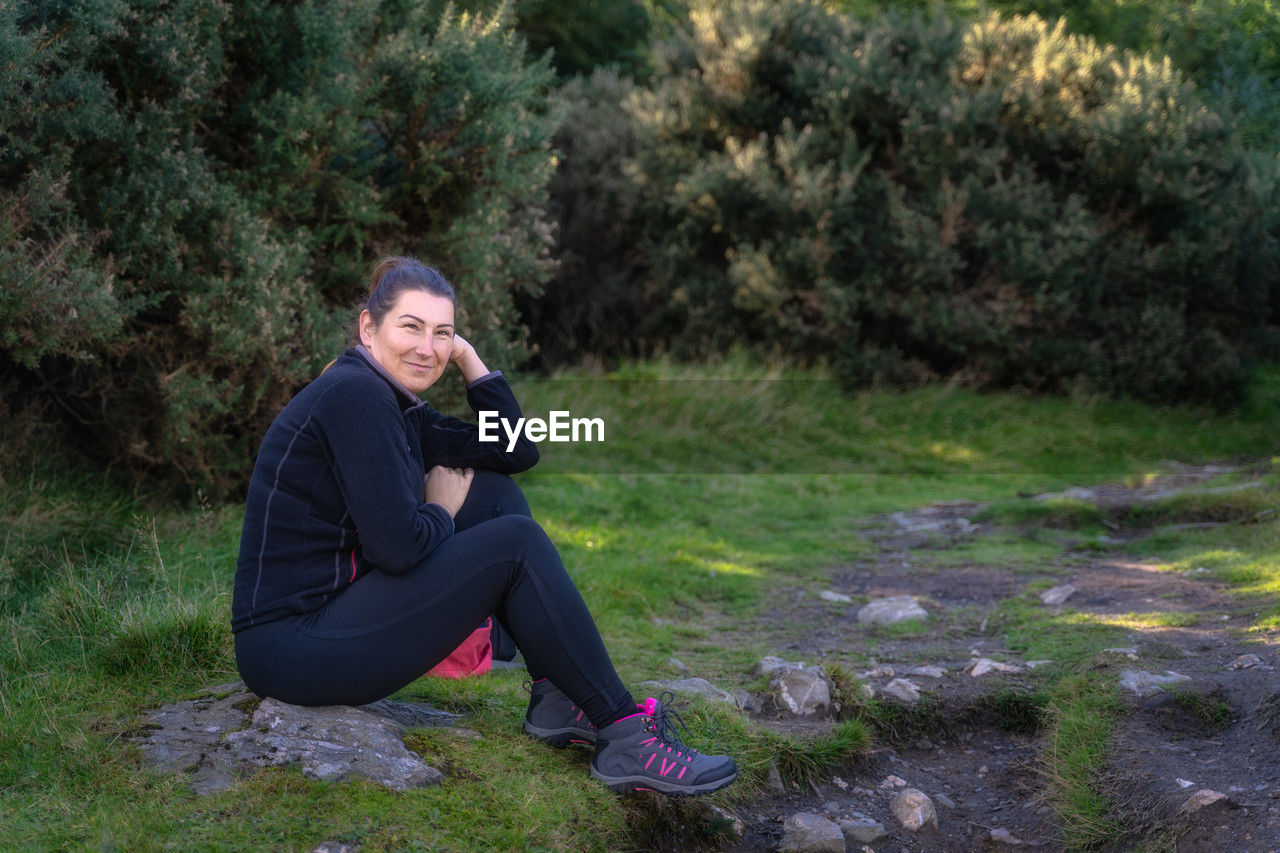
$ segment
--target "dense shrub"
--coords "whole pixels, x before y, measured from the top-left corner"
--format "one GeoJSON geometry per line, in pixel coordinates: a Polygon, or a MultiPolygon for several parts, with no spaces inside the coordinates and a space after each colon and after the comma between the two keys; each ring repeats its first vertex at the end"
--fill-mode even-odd
{"type": "Polygon", "coordinates": [[[992,14],[970,25],[889,15],[866,23],[799,0],[694,5],[692,32],[661,45],[655,84],[626,101],[640,134],[634,168],[646,231],[651,301],[642,334],[661,335],[677,352],[716,350],[740,340],[800,357],[830,359],[857,382],[963,375],[981,383],[1061,391],[1078,385],[1159,400],[1235,400],[1244,384],[1250,344],[1265,317],[1274,248],[1262,225],[1258,174],[1222,119],[1204,107],[1191,86],[1171,65],[1078,38],[1035,17],[1005,19],[992,14]]]}
{"type": "Polygon", "coordinates": [[[642,289],[646,259],[640,255],[643,224],[630,163],[638,153],[636,125],[623,105],[635,89],[630,79],[602,69],[588,78],[571,79],[554,93],[553,99],[563,120],[553,140],[561,164],[550,183],[550,210],[559,226],[555,254],[559,263],[555,280],[540,297],[522,300],[521,309],[539,350],[537,361],[543,366],[571,363],[587,356],[605,359],[645,354],[645,341],[635,332],[640,328],[646,299],[642,289]]]}
{"type": "Polygon", "coordinates": [[[545,95],[551,76],[546,60],[531,63],[501,18],[432,14],[397,0],[319,0],[303,3],[91,0],[0,5],[0,249],[0,377],[8,405],[43,399],[103,459],[141,471],[175,472],[208,490],[237,483],[247,469],[263,427],[297,386],[309,379],[340,345],[339,328],[374,256],[408,251],[437,263],[459,286],[462,327],[492,362],[510,365],[526,353],[512,298],[538,289],[550,273],[551,226],[545,211],[552,125],[545,95]]]}

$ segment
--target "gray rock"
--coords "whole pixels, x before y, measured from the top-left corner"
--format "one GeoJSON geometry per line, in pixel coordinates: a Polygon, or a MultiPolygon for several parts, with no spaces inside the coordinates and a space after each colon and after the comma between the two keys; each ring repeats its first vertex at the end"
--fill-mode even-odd
{"type": "Polygon", "coordinates": [[[891,678],[895,676],[895,671],[893,667],[888,665],[877,665],[859,674],[859,678],[864,680],[872,678],[888,677],[891,678]]]}
{"type": "Polygon", "coordinates": [[[683,675],[689,674],[690,670],[688,666],[674,657],[669,657],[666,662],[666,667],[670,670],[683,675]]]}
{"type": "Polygon", "coordinates": [[[1077,591],[1076,586],[1068,584],[1053,587],[1040,594],[1041,602],[1049,606],[1058,606],[1062,604],[1077,591]]]}
{"type": "Polygon", "coordinates": [[[318,845],[312,849],[311,853],[356,853],[359,849],[359,845],[350,845],[345,843],[334,841],[327,841],[318,845]]]}
{"type": "Polygon", "coordinates": [[[1012,834],[1009,830],[1002,828],[994,828],[989,831],[991,839],[994,842],[1010,846],[1018,846],[1024,843],[1022,840],[1012,834]]]}
{"type": "Polygon", "coordinates": [[[1228,666],[1229,669],[1236,670],[1250,668],[1258,665],[1262,663],[1262,659],[1256,654],[1242,654],[1234,659],[1228,666]]]}
{"type": "Polygon", "coordinates": [[[764,710],[764,705],[759,696],[755,694],[742,689],[738,689],[734,691],[734,700],[739,708],[750,713],[759,713],[764,710]]]}
{"type": "Polygon", "coordinates": [[[941,678],[945,676],[946,672],[943,668],[933,665],[925,665],[923,666],[917,666],[907,671],[906,675],[931,678],[941,678]]]}
{"type": "Polygon", "coordinates": [[[770,656],[760,660],[755,669],[756,674],[769,676],[770,682],[770,695],[778,707],[796,715],[807,716],[825,712],[831,708],[832,685],[829,677],[821,665],[806,666],[801,662],[790,662],[776,657],[770,656]]]}
{"type": "Polygon", "coordinates": [[[1120,686],[1131,691],[1140,698],[1146,698],[1154,695],[1162,691],[1164,685],[1191,680],[1187,677],[1167,669],[1163,676],[1144,671],[1126,670],[1121,673],[1120,686]]]}
{"type": "Polygon", "coordinates": [[[787,670],[774,676],[770,683],[776,701],[792,713],[803,716],[825,713],[831,707],[831,686],[825,671],[816,666],[811,668],[787,670]]]}
{"type": "Polygon", "coordinates": [[[745,824],[741,818],[716,805],[709,805],[704,815],[704,820],[719,832],[740,839],[745,833],[745,824]]]}
{"type": "Polygon", "coordinates": [[[767,772],[766,781],[766,787],[775,794],[782,795],[786,795],[786,788],[776,764],[770,764],[767,772]]]}
{"type": "Polygon", "coordinates": [[[871,843],[888,834],[883,824],[871,818],[864,818],[839,821],[839,828],[847,841],[852,842],[871,843]]]}
{"type": "Polygon", "coordinates": [[[906,788],[893,796],[890,802],[891,811],[900,824],[909,831],[914,832],[926,827],[937,828],[937,816],[935,808],[928,795],[918,789],[906,788]]]}
{"type": "Polygon", "coordinates": [[[1019,673],[1023,671],[1021,666],[1004,663],[981,657],[972,660],[966,668],[972,677],[980,677],[991,672],[1014,673],[1019,673]]]}
{"type": "Polygon", "coordinates": [[[1103,653],[1108,653],[1120,655],[1132,660],[1137,660],[1139,656],[1136,647],[1118,647],[1103,649],[1103,653]]]}
{"type": "Polygon", "coordinates": [[[956,808],[956,804],[949,796],[940,792],[933,795],[933,799],[937,804],[942,806],[947,809],[952,810],[956,808]]]}
{"type": "Polygon", "coordinates": [[[1186,800],[1179,809],[1180,813],[1187,814],[1197,812],[1210,807],[1229,809],[1239,808],[1238,804],[1222,793],[1209,789],[1201,789],[1186,800]]]}
{"type": "Polygon", "coordinates": [[[819,593],[819,598],[825,601],[836,603],[852,603],[852,598],[848,595],[829,590],[824,590],[819,593]]]}
{"type": "Polygon", "coordinates": [[[860,608],[857,617],[859,623],[887,625],[913,619],[928,619],[928,614],[912,596],[895,596],[872,601],[860,608]]]}
{"type": "Polygon", "coordinates": [[[210,690],[195,699],[163,706],[150,716],[148,730],[137,739],[147,762],[163,770],[184,772],[191,787],[202,795],[230,786],[238,776],[269,766],[298,766],[308,777],[329,781],[358,776],[397,790],[438,784],[444,776],[403,745],[404,728],[449,725],[460,716],[419,704],[384,700],[361,707],[338,706],[307,708],[256,697],[239,684],[210,690]]]}
{"type": "Polygon", "coordinates": [[[897,678],[884,685],[881,689],[884,695],[892,697],[909,705],[915,705],[920,699],[919,687],[908,679],[897,678]]]}
{"type": "Polygon", "coordinates": [[[699,696],[715,702],[721,702],[738,705],[733,695],[715,686],[705,679],[698,677],[689,678],[667,681],[642,681],[641,686],[651,688],[657,693],[666,690],[680,695],[693,696],[699,696]]]}
{"type": "Polygon", "coordinates": [[[778,849],[798,853],[845,853],[845,839],[840,826],[824,816],[802,811],[784,820],[784,837],[778,849]]]}

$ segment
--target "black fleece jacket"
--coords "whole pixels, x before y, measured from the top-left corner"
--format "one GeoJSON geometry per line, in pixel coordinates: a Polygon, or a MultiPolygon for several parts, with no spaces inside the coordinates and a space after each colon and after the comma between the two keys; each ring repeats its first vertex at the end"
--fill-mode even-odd
{"type": "MultiPolygon", "coordinates": [[[[452,518],[441,505],[423,502],[424,473],[433,466],[470,467],[512,474],[530,468],[538,459],[537,447],[522,435],[510,453],[505,440],[480,443],[477,426],[440,413],[411,394],[358,350],[349,350],[286,405],[264,436],[249,488],[232,601],[232,631],[318,609],[372,569],[398,575],[419,564],[454,531],[452,518]]],[[[496,372],[471,385],[466,394],[474,411],[495,411],[513,423],[522,415],[507,381],[496,372]]]]}

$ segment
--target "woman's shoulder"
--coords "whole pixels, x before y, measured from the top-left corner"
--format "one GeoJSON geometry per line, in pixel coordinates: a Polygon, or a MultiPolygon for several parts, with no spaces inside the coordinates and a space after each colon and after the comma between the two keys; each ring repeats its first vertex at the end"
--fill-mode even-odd
{"type": "Polygon", "coordinates": [[[361,358],[348,353],[335,360],[294,398],[294,402],[299,402],[314,415],[335,414],[339,416],[358,413],[365,416],[382,409],[398,413],[395,393],[382,378],[367,366],[361,358]]]}

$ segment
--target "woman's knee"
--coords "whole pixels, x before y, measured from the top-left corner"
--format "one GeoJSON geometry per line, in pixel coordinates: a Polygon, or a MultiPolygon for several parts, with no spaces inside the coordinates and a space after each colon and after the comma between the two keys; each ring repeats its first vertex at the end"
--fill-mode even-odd
{"type": "Polygon", "coordinates": [[[497,472],[477,470],[474,477],[466,500],[455,518],[456,529],[461,530],[492,519],[507,516],[518,516],[531,517],[531,510],[522,491],[511,477],[497,472]]]}

